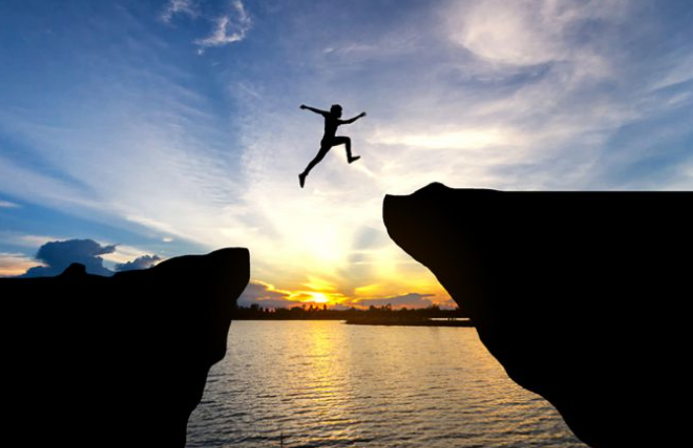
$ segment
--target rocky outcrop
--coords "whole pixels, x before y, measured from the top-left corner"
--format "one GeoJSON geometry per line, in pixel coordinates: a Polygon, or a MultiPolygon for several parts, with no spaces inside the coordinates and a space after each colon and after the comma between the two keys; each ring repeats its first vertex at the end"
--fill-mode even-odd
{"type": "Polygon", "coordinates": [[[188,417],[201,399],[209,368],[224,357],[228,331],[236,300],[249,282],[249,252],[244,249],[225,249],[203,256],[187,256],[168,260],[151,269],[119,273],[109,278],[85,274],[84,266],[75,264],[58,277],[49,278],[0,280],[0,298],[4,338],[3,375],[3,401],[4,415],[2,436],[6,446],[151,447],[184,447],[188,417]]]}
{"type": "Polygon", "coordinates": [[[464,311],[472,318],[483,343],[518,384],[545,397],[558,409],[577,436],[593,447],[680,446],[687,430],[679,400],[688,405],[689,389],[685,359],[690,339],[686,303],[691,297],[691,252],[693,241],[692,193],[501,192],[486,190],[452,190],[440,184],[433,184],[407,197],[388,196],[384,203],[384,221],[393,240],[417,260],[429,268],[464,311]]]}

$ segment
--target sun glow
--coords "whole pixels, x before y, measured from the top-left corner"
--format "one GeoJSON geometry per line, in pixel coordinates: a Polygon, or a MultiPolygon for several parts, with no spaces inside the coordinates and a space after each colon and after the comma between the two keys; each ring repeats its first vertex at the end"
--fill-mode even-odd
{"type": "Polygon", "coordinates": [[[417,297],[425,295],[427,300],[431,303],[443,306],[455,306],[447,293],[439,284],[419,279],[420,281],[389,284],[375,284],[357,288],[348,293],[338,287],[318,281],[303,285],[309,289],[279,289],[268,283],[253,279],[253,283],[264,288],[265,292],[259,294],[259,304],[266,300],[270,300],[266,306],[281,308],[290,308],[314,305],[332,307],[353,307],[359,309],[367,308],[372,304],[378,306],[393,303],[414,308],[422,306],[422,302],[417,302],[417,297]],[[318,284],[325,287],[325,289],[317,288],[318,284]],[[400,301],[409,298],[408,302],[400,301]]]}
{"type": "Polygon", "coordinates": [[[312,293],[308,293],[313,296],[309,302],[312,302],[320,304],[326,304],[330,303],[330,299],[323,293],[318,292],[314,292],[312,293]]]}

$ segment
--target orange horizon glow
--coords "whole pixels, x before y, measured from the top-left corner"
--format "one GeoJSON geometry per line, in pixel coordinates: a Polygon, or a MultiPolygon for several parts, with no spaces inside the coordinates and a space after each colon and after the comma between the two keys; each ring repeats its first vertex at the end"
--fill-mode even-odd
{"type": "MultiPolygon", "coordinates": [[[[424,295],[434,305],[449,307],[456,307],[455,303],[444,288],[437,283],[424,283],[405,289],[401,289],[393,285],[376,284],[363,286],[352,289],[351,293],[342,292],[339,287],[320,279],[313,278],[308,282],[300,286],[304,288],[294,290],[279,288],[269,283],[256,279],[250,280],[253,284],[262,286],[266,292],[255,300],[258,305],[263,306],[263,301],[274,303],[278,301],[285,302],[284,307],[289,308],[297,306],[311,305],[333,307],[337,306],[352,307],[359,309],[368,308],[373,301],[381,302],[381,306],[388,305],[388,299],[394,299],[411,294],[415,291],[417,294],[424,295]],[[369,301],[369,305],[361,304],[365,301],[369,301]]],[[[392,304],[393,309],[408,308],[424,308],[413,304],[392,304]]],[[[268,304],[267,308],[277,308],[268,304]]]]}

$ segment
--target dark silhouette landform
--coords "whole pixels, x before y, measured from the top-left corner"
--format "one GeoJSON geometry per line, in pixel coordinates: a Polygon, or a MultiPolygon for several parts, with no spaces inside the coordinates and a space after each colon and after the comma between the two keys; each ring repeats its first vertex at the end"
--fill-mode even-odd
{"type": "Polygon", "coordinates": [[[520,385],[546,398],[557,408],[576,435],[592,447],[679,446],[688,440],[687,407],[690,402],[690,380],[686,357],[690,354],[687,303],[691,296],[691,255],[693,247],[693,193],[615,192],[502,192],[486,190],[456,190],[434,183],[410,196],[387,196],[384,202],[384,221],[392,239],[417,260],[429,268],[475,324],[481,341],[505,368],[509,376],[520,385]]]}
{"type": "Polygon", "coordinates": [[[84,265],[74,264],[58,277],[0,280],[5,351],[3,355],[3,439],[6,446],[138,447],[185,447],[187,419],[201,399],[210,367],[225,356],[228,331],[236,301],[249,282],[249,252],[245,249],[225,249],[202,256],[187,256],[168,260],[148,270],[117,273],[111,278],[86,274],[84,265]]]}

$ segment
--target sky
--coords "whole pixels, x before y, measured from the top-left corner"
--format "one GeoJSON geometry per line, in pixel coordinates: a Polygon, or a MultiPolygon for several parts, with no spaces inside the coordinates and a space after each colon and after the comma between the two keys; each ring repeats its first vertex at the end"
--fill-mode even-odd
{"type": "Polygon", "coordinates": [[[5,0],[0,4],[0,276],[59,271],[74,258],[110,271],[149,266],[178,255],[209,252],[224,247],[247,247],[251,250],[252,281],[241,302],[272,306],[308,302],[345,306],[453,304],[432,275],[389,240],[380,215],[385,194],[409,194],[437,180],[451,187],[514,190],[691,190],[693,183],[693,3],[688,0],[326,0],[163,0],[65,1],[5,0]],[[299,189],[298,175],[317,152],[323,126],[322,117],[299,109],[301,103],[324,109],[341,103],[346,119],[366,110],[369,116],[339,130],[350,137],[360,161],[348,166],[343,148],[334,148],[299,189]]]}

